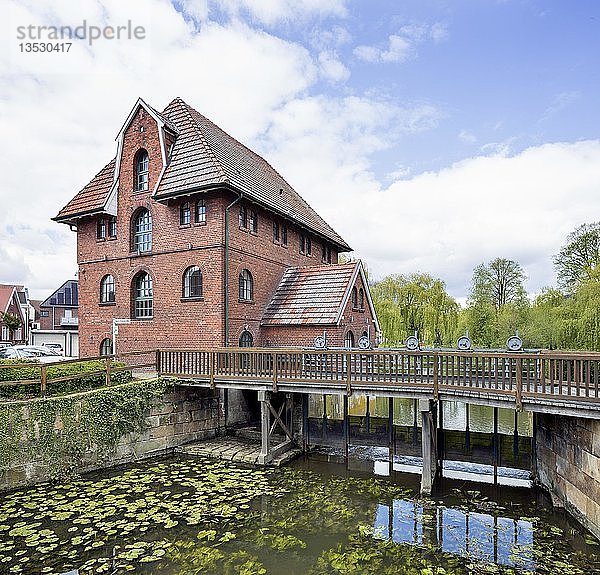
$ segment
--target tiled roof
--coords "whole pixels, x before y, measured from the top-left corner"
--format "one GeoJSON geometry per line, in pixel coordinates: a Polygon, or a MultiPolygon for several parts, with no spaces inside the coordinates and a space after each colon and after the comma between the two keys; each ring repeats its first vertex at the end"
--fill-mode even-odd
{"type": "MultiPolygon", "coordinates": [[[[344,250],[350,249],[346,242],[316,213],[268,162],[232,137],[177,97],[158,116],[178,134],[172,152],[169,164],[164,173],[154,197],[158,200],[189,193],[193,191],[229,186],[253,201],[297,223],[330,240],[344,250]]],[[[59,221],[68,221],[86,213],[102,210],[109,194],[114,173],[114,159],[58,213],[55,219],[59,221]]]]}
{"type": "Polygon", "coordinates": [[[171,162],[162,179],[154,198],[159,199],[181,194],[187,190],[229,184],[250,199],[331,240],[344,249],[350,249],[346,243],[285,180],[266,160],[239,142],[179,98],[175,98],[162,113],[178,127],[179,133],[172,153],[171,162]]]}
{"type": "Polygon", "coordinates": [[[354,262],[346,264],[289,268],[284,274],[271,301],[265,311],[261,322],[262,326],[281,325],[328,325],[337,324],[341,316],[346,295],[351,287],[350,284],[360,263],[354,262]]]}
{"type": "Polygon", "coordinates": [[[113,159],[64,207],[60,211],[54,219],[58,221],[67,221],[71,219],[76,219],[77,217],[102,210],[104,206],[109,192],[113,183],[115,163],[115,159],[113,159]]]}
{"type": "Polygon", "coordinates": [[[0,285],[0,312],[5,312],[9,306],[15,286],[11,285],[0,285]]]}

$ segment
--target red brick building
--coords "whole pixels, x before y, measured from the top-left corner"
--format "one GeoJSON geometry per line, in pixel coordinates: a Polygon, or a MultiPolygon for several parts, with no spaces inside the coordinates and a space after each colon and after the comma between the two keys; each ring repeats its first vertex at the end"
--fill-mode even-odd
{"type": "Polygon", "coordinates": [[[118,133],[116,155],[53,219],[77,228],[77,253],[79,268],[79,315],[80,355],[84,357],[111,351],[113,320],[131,320],[128,324],[118,326],[117,351],[160,348],[253,345],[313,345],[314,338],[325,331],[329,345],[356,344],[363,333],[374,346],[379,329],[360,262],[337,266],[338,253],[351,251],[347,243],[308,205],[267,161],[241,144],[177,97],[160,113],[139,99],[118,133]],[[316,296],[308,303],[307,294],[316,296]],[[288,318],[296,309],[303,311],[288,318]]]}

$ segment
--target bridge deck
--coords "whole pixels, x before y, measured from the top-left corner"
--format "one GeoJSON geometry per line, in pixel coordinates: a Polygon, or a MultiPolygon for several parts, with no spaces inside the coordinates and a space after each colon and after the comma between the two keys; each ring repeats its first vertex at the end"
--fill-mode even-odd
{"type": "Polygon", "coordinates": [[[533,353],[509,352],[505,353],[487,352],[380,350],[369,351],[250,348],[225,348],[217,350],[160,350],[156,352],[157,370],[159,374],[180,379],[191,385],[219,388],[229,388],[306,393],[324,393],[350,395],[354,393],[376,396],[445,399],[493,405],[531,411],[600,418],[600,354],[551,352],[533,353]]]}

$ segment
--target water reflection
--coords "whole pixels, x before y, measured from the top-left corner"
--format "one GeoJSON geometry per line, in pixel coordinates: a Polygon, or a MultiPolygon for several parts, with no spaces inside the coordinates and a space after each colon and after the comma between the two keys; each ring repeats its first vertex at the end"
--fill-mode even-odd
{"type": "MultiPolygon", "coordinates": [[[[467,404],[454,401],[441,401],[443,413],[442,418],[444,429],[462,431],[466,429],[468,420],[470,431],[484,433],[493,433],[493,407],[488,406],[467,404]]],[[[354,395],[349,397],[348,404],[348,415],[363,417],[368,414],[372,417],[388,419],[389,405],[388,398],[382,397],[369,397],[362,395],[354,395]]],[[[526,412],[516,413],[513,409],[498,408],[498,433],[509,435],[514,433],[515,427],[515,418],[518,434],[523,437],[532,435],[532,420],[531,413],[526,412]]],[[[309,398],[309,418],[321,418],[325,414],[329,420],[343,420],[343,404],[341,396],[311,394],[309,398]]],[[[400,398],[393,398],[393,416],[394,424],[398,426],[413,426],[416,419],[416,425],[420,427],[420,418],[417,413],[416,400],[400,398]]]]}
{"type": "Polygon", "coordinates": [[[393,501],[391,505],[378,504],[374,521],[374,538],[385,540],[390,539],[394,542],[416,545],[425,545],[430,544],[446,552],[472,559],[528,569],[534,566],[533,552],[534,534],[533,524],[529,521],[507,517],[501,517],[449,507],[425,507],[419,502],[399,499],[393,501]]]}

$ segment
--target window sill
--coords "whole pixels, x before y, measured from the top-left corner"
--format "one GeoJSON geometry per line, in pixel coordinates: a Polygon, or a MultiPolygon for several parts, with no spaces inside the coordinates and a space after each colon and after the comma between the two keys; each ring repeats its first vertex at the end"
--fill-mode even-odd
{"type": "Polygon", "coordinates": [[[179,226],[180,229],[191,228],[191,223],[183,224],[180,223],[179,226]]]}
{"type": "Polygon", "coordinates": [[[252,300],[238,298],[238,303],[241,303],[254,305],[256,301],[252,300]]]}
{"type": "Polygon", "coordinates": [[[152,255],[152,251],[150,250],[148,251],[134,251],[130,252],[129,256],[131,257],[138,256],[145,256],[152,255]]]}
{"type": "Polygon", "coordinates": [[[206,225],[206,221],[197,221],[199,222],[194,222],[194,226],[204,226],[206,225]]]}
{"type": "Polygon", "coordinates": [[[182,302],[202,302],[204,301],[204,297],[202,296],[194,296],[190,297],[181,297],[180,300],[182,302]]]}
{"type": "Polygon", "coordinates": [[[99,302],[99,306],[104,307],[108,307],[117,305],[115,301],[102,302],[103,301],[99,302]]]}
{"type": "Polygon", "coordinates": [[[153,316],[148,316],[150,317],[134,317],[130,319],[133,321],[141,321],[139,322],[149,321],[153,320],[153,316]]]}
{"type": "Polygon", "coordinates": [[[117,239],[117,236],[110,236],[106,239],[109,241],[113,241],[117,239]]]}
{"type": "Polygon", "coordinates": [[[106,238],[98,238],[97,236],[96,241],[98,243],[105,242],[106,240],[106,238]]]}

